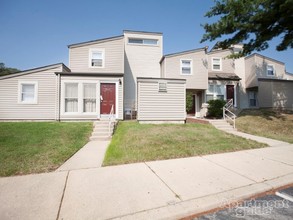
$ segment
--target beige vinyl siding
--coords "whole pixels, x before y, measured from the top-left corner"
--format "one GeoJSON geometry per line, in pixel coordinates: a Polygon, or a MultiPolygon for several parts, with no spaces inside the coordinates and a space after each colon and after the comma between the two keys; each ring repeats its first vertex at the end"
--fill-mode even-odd
{"type": "Polygon", "coordinates": [[[88,72],[111,73],[124,73],[124,40],[122,37],[117,39],[112,39],[108,41],[98,42],[98,41],[88,45],[73,46],[69,48],[69,67],[72,72],[88,72]],[[104,68],[89,68],[89,59],[90,49],[100,49],[104,50],[104,68]]]}
{"type": "Polygon", "coordinates": [[[189,89],[207,89],[208,85],[208,74],[207,69],[204,62],[207,58],[204,50],[200,51],[190,53],[168,57],[165,57],[164,64],[161,65],[165,65],[165,78],[169,78],[184,79],[186,80],[186,88],[189,89]],[[181,75],[181,60],[185,60],[184,59],[188,60],[192,60],[192,74],[190,75],[181,75]]]}
{"type": "Polygon", "coordinates": [[[277,81],[278,80],[261,81],[263,80],[259,81],[258,97],[259,107],[264,108],[281,108],[291,110],[293,110],[293,81],[287,81],[283,80],[277,81]],[[270,91],[272,92],[267,92],[270,91]]]}
{"type": "Polygon", "coordinates": [[[0,79],[0,119],[13,120],[55,120],[56,114],[57,109],[56,108],[57,97],[56,78],[55,72],[63,71],[61,63],[60,65],[54,68],[43,70],[36,70],[28,74],[15,76],[10,78],[0,79]],[[18,103],[19,88],[18,87],[20,81],[36,81],[38,84],[38,91],[37,104],[24,104],[18,103]]]}
{"type": "Polygon", "coordinates": [[[185,104],[185,92],[186,88],[185,85],[185,81],[174,80],[154,79],[138,79],[138,120],[141,121],[184,121],[186,117],[185,104]],[[167,83],[167,92],[159,92],[159,87],[158,83],[167,83]]]}
{"type": "Polygon", "coordinates": [[[163,39],[161,35],[152,34],[130,33],[124,33],[125,39],[125,79],[124,77],[125,83],[125,108],[131,108],[136,105],[136,90],[137,86],[136,79],[138,77],[153,77],[157,78],[160,77],[160,64],[159,62],[162,57],[162,49],[163,39]],[[159,44],[155,46],[151,45],[139,45],[129,44],[128,41],[129,38],[152,39],[157,39],[159,44]]]}
{"type": "Polygon", "coordinates": [[[249,89],[249,87],[254,87],[258,86],[258,82],[257,79],[260,78],[284,79],[287,79],[287,75],[285,69],[285,65],[282,63],[269,58],[257,54],[253,54],[245,59],[245,65],[246,81],[246,85],[249,89]],[[272,65],[274,66],[275,74],[274,76],[268,76],[267,73],[267,65],[272,65]]]}
{"type": "Polygon", "coordinates": [[[235,71],[234,67],[234,63],[233,59],[227,58],[227,56],[231,55],[232,51],[228,49],[226,50],[213,51],[209,53],[208,54],[208,71],[211,72],[215,72],[222,73],[220,72],[230,73],[234,73],[235,71]],[[221,71],[216,71],[212,69],[212,58],[221,58],[222,62],[221,71]]]}
{"type": "MultiPolygon", "coordinates": [[[[62,87],[64,81],[81,82],[91,82],[95,83],[96,81],[100,86],[100,83],[117,83],[118,85],[118,119],[121,120],[123,119],[123,86],[124,82],[123,81],[123,77],[109,77],[89,76],[63,76],[65,75],[61,76],[61,85],[62,87]],[[119,85],[119,78],[121,81],[121,85],[119,85]]],[[[88,114],[64,114],[61,107],[60,112],[60,118],[61,120],[72,119],[72,120],[77,119],[86,119],[93,120],[99,118],[100,118],[100,110],[99,103],[100,91],[98,88],[97,92],[97,98],[98,112],[99,113],[90,115],[88,114]]],[[[61,102],[64,102],[64,99],[61,98],[61,102]]],[[[61,91],[62,93],[62,88],[61,91]]],[[[117,95],[116,98],[117,100],[117,95]]],[[[62,103],[61,104],[62,107],[62,103]]]]}

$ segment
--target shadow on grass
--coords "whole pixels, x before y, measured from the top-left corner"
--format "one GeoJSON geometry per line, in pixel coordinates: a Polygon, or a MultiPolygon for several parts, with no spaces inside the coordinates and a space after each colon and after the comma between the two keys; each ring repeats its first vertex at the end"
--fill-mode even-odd
{"type": "Polygon", "coordinates": [[[258,116],[267,120],[273,121],[272,120],[276,119],[284,121],[288,120],[284,114],[293,114],[293,112],[291,111],[285,110],[281,110],[263,109],[245,109],[247,110],[243,110],[239,115],[238,118],[246,116],[258,116]]]}

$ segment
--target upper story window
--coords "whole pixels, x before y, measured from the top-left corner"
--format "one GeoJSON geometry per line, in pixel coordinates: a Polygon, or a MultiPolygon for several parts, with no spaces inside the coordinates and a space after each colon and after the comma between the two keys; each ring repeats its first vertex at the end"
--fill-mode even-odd
{"type": "Polygon", "coordinates": [[[223,70],[222,69],[222,59],[220,58],[214,58],[216,57],[212,58],[212,70],[219,71],[223,70]]]}
{"type": "Polygon", "coordinates": [[[192,60],[181,60],[181,74],[184,75],[191,75],[192,73],[192,60]]]}
{"type": "Polygon", "coordinates": [[[133,44],[146,45],[152,45],[154,46],[158,45],[158,40],[156,39],[147,39],[133,38],[129,38],[128,41],[129,44],[133,44]]]}
{"type": "Polygon", "coordinates": [[[38,90],[38,83],[36,82],[19,82],[19,100],[18,98],[19,103],[26,104],[37,104],[38,90]]]}
{"type": "Polygon", "coordinates": [[[104,66],[104,60],[105,54],[104,49],[90,49],[89,54],[89,66],[93,68],[103,68],[104,66]]]}
{"type": "Polygon", "coordinates": [[[274,76],[275,74],[275,72],[274,65],[268,64],[267,67],[267,75],[270,76],[274,76]]]}

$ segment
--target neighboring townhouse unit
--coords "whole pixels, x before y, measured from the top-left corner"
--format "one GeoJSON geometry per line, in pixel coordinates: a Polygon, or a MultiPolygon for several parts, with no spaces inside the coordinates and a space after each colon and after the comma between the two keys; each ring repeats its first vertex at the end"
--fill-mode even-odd
{"type": "Polygon", "coordinates": [[[92,120],[106,118],[111,114],[118,120],[124,120],[126,112],[137,117],[138,121],[145,122],[149,121],[156,122],[166,121],[182,123],[186,119],[185,104],[186,93],[191,93],[193,97],[193,109],[188,113],[202,118],[202,105],[212,99],[233,100],[234,108],[271,107],[293,109],[293,76],[286,73],[284,63],[275,60],[255,53],[245,58],[233,59],[228,57],[242,50],[242,45],[233,45],[229,48],[224,50],[215,46],[209,52],[207,47],[170,54],[163,55],[163,33],[125,30],[123,35],[79,43],[69,45],[69,68],[61,63],[24,71],[17,73],[0,77],[0,120],[92,120]]]}
{"type": "Polygon", "coordinates": [[[200,112],[202,105],[205,101],[205,92],[208,87],[208,80],[207,61],[206,48],[201,48],[199,49],[191,50],[167,55],[163,56],[160,62],[161,64],[161,78],[169,78],[186,79],[186,92],[192,93],[193,97],[193,107],[189,113],[190,114],[194,114],[198,117],[200,117],[200,112]]]}

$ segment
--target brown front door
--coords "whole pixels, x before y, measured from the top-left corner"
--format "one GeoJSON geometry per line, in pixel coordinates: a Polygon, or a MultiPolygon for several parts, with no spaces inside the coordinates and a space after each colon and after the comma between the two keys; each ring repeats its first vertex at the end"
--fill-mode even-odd
{"type": "Polygon", "coordinates": [[[234,85],[226,85],[226,93],[227,95],[226,98],[228,102],[230,99],[233,99],[233,105],[235,101],[234,96],[234,85]]]}
{"type": "Polygon", "coordinates": [[[110,114],[111,108],[113,104],[114,113],[115,113],[115,107],[116,99],[115,95],[116,93],[115,88],[115,84],[113,83],[101,83],[100,91],[101,99],[101,103],[100,108],[101,106],[100,113],[103,114],[110,114]]]}

